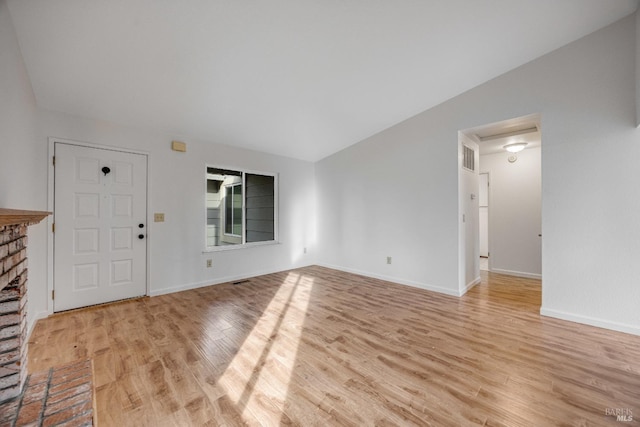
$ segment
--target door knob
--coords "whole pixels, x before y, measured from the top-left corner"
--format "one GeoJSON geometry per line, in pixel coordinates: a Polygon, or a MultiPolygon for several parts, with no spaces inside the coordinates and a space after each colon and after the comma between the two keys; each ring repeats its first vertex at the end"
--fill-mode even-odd
{"type": "Polygon", "coordinates": [[[139,234],[138,237],[140,239],[144,239],[145,235],[144,237],[144,234],[139,234]]]}
{"type": "Polygon", "coordinates": [[[137,226],[140,228],[144,228],[144,224],[141,223],[137,226]]]}

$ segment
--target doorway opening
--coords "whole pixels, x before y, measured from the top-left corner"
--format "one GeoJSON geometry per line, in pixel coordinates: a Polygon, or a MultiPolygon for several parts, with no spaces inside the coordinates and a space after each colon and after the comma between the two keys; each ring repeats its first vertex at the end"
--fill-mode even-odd
{"type": "Polygon", "coordinates": [[[459,131],[460,145],[477,145],[478,155],[474,178],[469,178],[469,171],[460,165],[459,204],[463,223],[467,217],[475,221],[473,227],[461,227],[460,263],[461,279],[461,294],[472,286],[472,279],[479,283],[482,271],[526,278],[542,279],[541,182],[541,155],[542,145],[540,116],[536,114],[459,131]]]}

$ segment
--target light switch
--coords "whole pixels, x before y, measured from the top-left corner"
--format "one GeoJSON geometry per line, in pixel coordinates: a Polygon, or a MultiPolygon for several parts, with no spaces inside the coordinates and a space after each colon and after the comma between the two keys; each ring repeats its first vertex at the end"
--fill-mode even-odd
{"type": "Polygon", "coordinates": [[[154,213],[154,222],[164,222],[164,213],[154,213]]]}

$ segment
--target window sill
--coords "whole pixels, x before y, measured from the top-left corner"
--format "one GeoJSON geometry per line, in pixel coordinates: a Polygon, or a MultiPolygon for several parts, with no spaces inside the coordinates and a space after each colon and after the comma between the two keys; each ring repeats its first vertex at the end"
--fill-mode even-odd
{"type": "Polygon", "coordinates": [[[225,251],[233,250],[246,249],[256,247],[274,245],[278,245],[281,243],[278,241],[267,241],[263,242],[258,242],[241,244],[233,245],[229,245],[213,247],[208,247],[203,250],[202,253],[209,253],[225,251]]]}

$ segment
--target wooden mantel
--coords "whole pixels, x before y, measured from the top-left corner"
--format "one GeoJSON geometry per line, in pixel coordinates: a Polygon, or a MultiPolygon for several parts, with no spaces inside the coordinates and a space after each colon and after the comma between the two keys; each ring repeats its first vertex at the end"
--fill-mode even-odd
{"type": "Polygon", "coordinates": [[[10,225],[26,224],[31,225],[38,223],[51,214],[51,212],[43,211],[34,211],[10,209],[0,208],[0,227],[10,225]]]}

